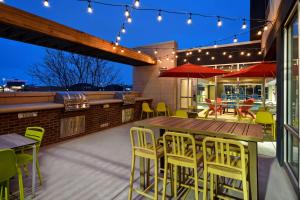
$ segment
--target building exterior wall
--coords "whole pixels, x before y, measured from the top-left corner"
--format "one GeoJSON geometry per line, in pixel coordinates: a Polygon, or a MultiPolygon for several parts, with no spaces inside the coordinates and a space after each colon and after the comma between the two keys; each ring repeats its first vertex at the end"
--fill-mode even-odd
{"type": "Polygon", "coordinates": [[[141,51],[154,56],[159,60],[156,65],[134,67],[133,72],[133,90],[141,93],[143,97],[149,98],[153,99],[153,105],[151,106],[156,106],[157,103],[161,101],[165,102],[170,108],[172,110],[176,110],[176,99],[177,89],[176,91],[177,83],[176,78],[159,78],[160,71],[163,69],[169,69],[177,66],[175,55],[171,52],[176,51],[177,47],[176,42],[172,41],[148,46],[138,47],[137,49],[141,50],[141,51]],[[157,50],[158,54],[154,54],[155,50],[157,50]]]}

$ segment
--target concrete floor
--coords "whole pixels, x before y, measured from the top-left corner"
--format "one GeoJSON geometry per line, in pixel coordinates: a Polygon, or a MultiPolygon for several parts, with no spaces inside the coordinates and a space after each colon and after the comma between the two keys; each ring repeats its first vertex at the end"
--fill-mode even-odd
{"type": "MultiPolygon", "coordinates": [[[[131,123],[121,126],[67,141],[42,148],[39,154],[39,159],[44,180],[43,185],[37,188],[37,194],[35,199],[42,200],[117,200],[123,200],[127,199],[130,172],[131,154],[131,148],[129,134],[129,130],[132,125],[131,123]]],[[[259,152],[259,193],[260,199],[265,199],[276,200],[287,199],[292,200],[297,198],[295,193],[285,171],[279,165],[275,157],[275,144],[270,142],[258,144],[259,152]]],[[[25,191],[28,196],[30,189],[30,177],[24,177],[25,187],[25,191]]],[[[133,199],[144,199],[135,195],[133,199]]]]}

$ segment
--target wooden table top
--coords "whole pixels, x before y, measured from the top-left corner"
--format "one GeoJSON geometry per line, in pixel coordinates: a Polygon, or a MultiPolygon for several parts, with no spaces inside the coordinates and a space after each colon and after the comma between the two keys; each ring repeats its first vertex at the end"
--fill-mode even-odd
{"type": "Polygon", "coordinates": [[[215,137],[234,139],[241,140],[248,142],[258,142],[263,141],[263,129],[261,125],[255,124],[241,123],[233,122],[229,122],[214,120],[205,120],[199,119],[168,117],[162,116],[160,117],[156,117],[135,122],[134,125],[137,126],[149,128],[157,128],[169,130],[174,131],[189,132],[189,133],[205,135],[215,137]]]}
{"type": "Polygon", "coordinates": [[[14,133],[10,134],[0,135],[0,149],[10,148],[11,149],[25,146],[30,145],[32,145],[38,142],[34,140],[14,133]]]}

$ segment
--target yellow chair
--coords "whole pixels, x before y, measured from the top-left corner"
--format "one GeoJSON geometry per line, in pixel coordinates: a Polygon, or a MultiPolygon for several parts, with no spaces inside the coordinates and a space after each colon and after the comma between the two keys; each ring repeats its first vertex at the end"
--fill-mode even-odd
{"type": "Polygon", "coordinates": [[[20,200],[24,200],[24,192],[22,174],[21,170],[18,165],[16,161],[16,156],[13,150],[9,149],[1,149],[0,152],[0,199],[2,200],[3,195],[5,200],[9,200],[9,180],[17,174],[18,176],[19,188],[20,194],[19,198],[20,200]]]}
{"type": "Polygon", "coordinates": [[[188,118],[188,114],[187,111],[183,110],[176,110],[175,112],[175,116],[173,117],[184,118],[188,118]]]}
{"type": "MultiPolygon", "coordinates": [[[[203,196],[203,200],[207,200],[207,184],[208,174],[210,174],[210,199],[214,199],[214,197],[224,199],[224,196],[219,195],[214,193],[214,181],[218,188],[218,177],[214,180],[215,176],[224,177],[231,179],[238,180],[242,181],[242,188],[243,196],[244,200],[248,200],[247,171],[247,156],[245,152],[245,148],[243,144],[238,141],[234,140],[225,139],[217,138],[207,137],[203,140],[203,144],[204,170],[204,179],[203,196]],[[214,147],[214,151],[208,153],[207,146],[211,147],[212,143],[214,147]]],[[[230,189],[230,186],[225,188],[230,189]]]]}
{"type": "Polygon", "coordinates": [[[143,118],[143,114],[146,113],[147,114],[147,118],[151,117],[150,116],[150,112],[151,113],[153,117],[154,115],[154,110],[152,110],[147,102],[143,102],[142,105],[141,120],[143,118]]]}
{"type": "Polygon", "coordinates": [[[263,124],[265,126],[265,130],[266,130],[266,126],[269,125],[271,126],[271,131],[273,139],[276,140],[275,125],[275,121],[273,117],[272,113],[271,113],[267,111],[258,111],[256,114],[256,116],[255,123],[259,124],[263,124]]]}
{"type": "MultiPolygon", "coordinates": [[[[130,135],[132,147],[132,162],[131,167],[130,186],[128,198],[128,200],[132,200],[132,194],[133,190],[139,194],[151,199],[157,200],[158,198],[158,170],[159,170],[158,166],[158,162],[160,158],[164,156],[164,151],[163,147],[158,144],[157,143],[155,139],[154,133],[152,130],[143,128],[133,127],[130,130],[130,135]],[[135,166],[135,161],[136,157],[144,158],[149,160],[153,160],[154,162],[154,183],[150,185],[143,191],[142,191],[138,189],[134,189],[133,186],[135,166]],[[146,193],[154,186],[154,196],[152,196],[146,193]]],[[[149,175],[149,171],[147,172],[149,175]]]]}
{"type": "Polygon", "coordinates": [[[164,102],[160,102],[157,104],[156,111],[158,117],[159,115],[159,113],[163,113],[165,117],[166,116],[169,116],[169,114],[166,104],[164,102]]]}
{"type": "MultiPolygon", "coordinates": [[[[37,154],[38,154],[42,139],[43,139],[44,134],[45,130],[43,128],[39,127],[27,127],[25,134],[25,137],[30,138],[37,141],[36,148],[36,150],[37,154]]],[[[33,158],[32,154],[30,154],[24,153],[24,148],[21,153],[17,153],[16,155],[17,159],[17,162],[19,166],[23,166],[23,168],[27,176],[29,175],[29,173],[27,167],[28,164],[32,163],[33,159],[33,158]]],[[[39,164],[38,159],[36,159],[36,166],[40,185],[42,185],[42,176],[41,176],[39,164]]]]}
{"type": "Polygon", "coordinates": [[[163,137],[164,144],[164,148],[165,162],[163,189],[163,195],[162,199],[165,200],[166,198],[167,177],[169,165],[174,168],[174,175],[173,177],[174,181],[173,185],[174,189],[173,189],[176,200],[178,198],[177,193],[177,186],[181,186],[190,189],[194,189],[195,195],[195,199],[198,200],[199,198],[199,180],[198,167],[202,161],[203,157],[203,153],[197,153],[196,148],[196,144],[195,139],[192,135],[185,133],[170,132],[166,132],[163,137]],[[193,172],[193,176],[191,177],[194,181],[194,188],[184,183],[178,183],[178,167],[181,167],[191,169],[193,172]]]}

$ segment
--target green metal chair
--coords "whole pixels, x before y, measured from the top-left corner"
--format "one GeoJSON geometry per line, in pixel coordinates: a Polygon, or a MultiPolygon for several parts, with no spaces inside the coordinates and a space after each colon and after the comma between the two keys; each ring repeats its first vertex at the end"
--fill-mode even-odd
{"type": "MultiPolygon", "coordinates": [[[[44,133],[45,132],[43,128],[39,127],[29,127],[26,129],[25,136],[26,137],[37,141],[36,148],[37,156],[39,151],[39,150],[42,139],[43,139],[44,133]]],[[[16,155],[17,159],[17,162],[19,166],[23,166],[24,167],[24,171],[28,177],[28,174],[29,176],[27,165],[33,161],[33,156],[30,154],[24,153],[24,150],[22,150],[22,152],[16,155]]],[[[40,185],[42,185],[42,176],[41,176],[39,164],[38,159],[36,159],[36,166],[40,185]]]]}
{"type": "Polygon", "coordinates": [[[10,178],[14,177],[17,173],[18,177],[19,185],[20,196],[20,200],[24,200],[24,191],[23,184],[22,173],[20,169],[17,164],[15,152],[11,149],[1,149],[0,152],[0,200],[2,200],[4,195],[4,199],[7,200],[9,199],[9,184],[10,178]]]}

